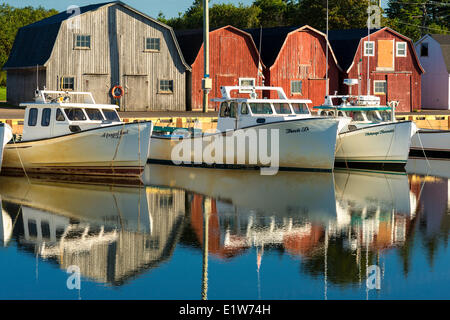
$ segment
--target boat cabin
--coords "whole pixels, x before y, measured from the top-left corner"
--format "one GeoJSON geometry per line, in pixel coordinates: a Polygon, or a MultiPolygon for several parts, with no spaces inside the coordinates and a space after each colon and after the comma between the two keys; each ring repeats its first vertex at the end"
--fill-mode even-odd
{"type": "Polygon", "coordinates": [[[24,121],[24,125],[22,137],[22,141],[26,141],[47,138],[55,137],[99,127],[113,125],[122,123],[122,122],[116,110],[119,106],[111,105],[96,104],[92,94],[88,92],[68,92],[56,91],[36,90],[35,102],[31,103],[22,103],[21,106],[26,106],[24,121]],[[71,101],[84,101],[83,103],[71,101]]]}
{"type": "Polygon", "coordinates": [[[220,102],[217,128],[219,131],[234,130],[266,123],[293,120],[300,118],[307,118],[312,117],[307,105],[312,101],[305,99],[288,99],[286,95],[281,87],[269,87],[257,86],[253,87],[235,86],[221,86],[222,97],[211,101],[220,102]],[[274,99],[258,98],[258,91],[261,95],[265,91],[276,91],[278,94],[278,99],[274,99]],[[249,93],[249,98],[232,98],[231,93],[237,90],[240,94],[245,93],[249,93]]]}
{"type": "Polygon", "coordinates": [[[375,96],[362,96],[340,95],[334,95],[330,96],[326,96],[324,105],[314,107],[320,116],[341,117],[347,117],[352,118],[352,123],[369,123],[390,122],[393,118],[393,108],[391,107],[380,105],[380,98],[375,96]],[[338,104],[333,103],[337,100],[338,104]]]}

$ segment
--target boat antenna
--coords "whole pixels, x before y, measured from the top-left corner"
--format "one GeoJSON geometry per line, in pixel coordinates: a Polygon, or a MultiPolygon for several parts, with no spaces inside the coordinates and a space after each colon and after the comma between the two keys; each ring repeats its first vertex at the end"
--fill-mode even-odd
{"type": "MultiPolygon", "coordinates": [[[[370,95],[370,71],[369,67],[370,63],[370,57],[371,56],[367,55],[367,95],[370,95]]],[[[371,24],[370,17],[370,0],[368,3],[368,11],[367,9],[368,15],[367,25],[368,29],[368,40],[367,42],[369,46],[370,40],[370,22],[371,24]]],[[[373,51],[375,50],[375,46],[374,45],[372,49],[373,51]]],[[[365,51],[365,48],[364,49],[365,51]]]]}
{"type": "Polygon", "coordinates": [[[39,79],[39,74],[38,65],[36,65],[36,93],[39,89],[39,81],[38,83],[39,79]]]}
{"type": "Polygon", "coordinates": [[[262,37],[262,25],[260,25],[260,30],[259,45],[258,56],[259,54],[258,69],[258,79],[261,75],[261,84],[264,85],[264,79],[262,67],[261,60],[261,55],[262,37]]]}
{"type": "Polygon", "coordinates": [[[328,23],[329,19],[329,11],[328,0],[327,0],[326,7],[326,94],[328,97],[329,93],[329,87],[328,70],[329,66],[328,65],[328,31],[329,27],[328,23]]]}

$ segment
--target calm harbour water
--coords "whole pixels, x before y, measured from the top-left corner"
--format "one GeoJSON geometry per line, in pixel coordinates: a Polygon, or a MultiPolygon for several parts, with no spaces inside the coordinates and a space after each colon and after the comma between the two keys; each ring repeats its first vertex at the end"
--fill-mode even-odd
{"type": "Polygon", "coordinates": [[[414,160],[408,164],[406,173],[337,170],[333,173],[280,172],[275,176],[261,176],[258,171],[206,169],[151,165],[145,170],[145,186],[106,185],[32,179],[30,184],[25,177],[0,177],[0,194],[2,205],[0,227],[0,299],[201,299],[203,294],[212,299],[450,299],[450,250],[448,244],[450,224],[450,162],[414,160]],[[202,271],[205,239],[203,234],[205,213],[208,217],[208,253],[207,274],[202,271]],[[81,275],[80,289],[69,289],[67,283],[73,269],[79,268],[81,275]]]}

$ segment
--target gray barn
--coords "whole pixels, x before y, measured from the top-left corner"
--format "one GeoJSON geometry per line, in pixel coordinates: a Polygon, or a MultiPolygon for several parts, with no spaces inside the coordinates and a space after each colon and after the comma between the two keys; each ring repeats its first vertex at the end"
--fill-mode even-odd
{"type": "Polygon", "coordinates": [[[40,89],[56,90],[91,91],[97,103],[117,103],[110,93],[114,85],[121,85],[126,93],[120,100],[120,110],[125,111],[175,110],[180,111],[186,110],[186,71],[190,69],[183,57],[173,31],[170,27],[138,11],[119,1],[91,5],[64,12],[24,27],[18,31],[9,59],[3,68],[7,71],[7,101],[15,105],[33,99],[37,84],[40,89]]]}

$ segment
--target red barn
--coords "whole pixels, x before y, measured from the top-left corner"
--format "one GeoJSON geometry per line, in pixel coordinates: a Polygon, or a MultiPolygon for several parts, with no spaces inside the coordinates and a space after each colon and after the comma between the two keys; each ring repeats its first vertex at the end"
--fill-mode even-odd
{"type": "MultiPolygon", "coordinates": [[[[415,52],[413,42],[408,38],[387,27],[381,29],[371,29],[369,40],[367,29],[334,30],[329,31],[329,39],[343,72],[341,79],[348,78],[359,79],[359,85],[353,89],[352,94],[367,94],[379,96],[382,104],[395,100],[400,102],[396,111],[408,112],[421,109],[421,76],[424,71],[415,52]],[[367,89],[369,82],[369,92],[367,89]]],[[[340,88],[342,94],[348,93],[348,88],[341,83],[340,88]]]]}
{"type": "MultiPolygon", "coordinates": [[[[302,27],[278,27],[261,29],[254,29],[248,30],[254,38],[256,43],[259,44],[260,38],[260,34],[262,34],[261,48],[261,56],[264,63],[267,67],[265,71],[265,85],[276,86],[282,87],[289,98],[311,99],[314,106],[323,104],[326,93],[326,57],[327,43],[325,34],[307,25],[302,27]]],[[[336,58],[330,45],[328,43],[328,66],[329,92],[332,93],[338,89],[339,85],[340,68],[336,58]]]]}
{"type": "MultiPolygon", "coordinates": [[[[209,95],[209,100],[221,96],[220,90],[220,86],[240,85],[257,85],[258,67],[260,60],[259,54],[254,42],[250,34],[234,27],[230,26],[226,26],[210,32],[210,77],[212,80],[213,87],[209,95]]],[[[203,30],[184,30],[176,32],[177,39],[186,61],[191,66],[192,71],[187,78],[187,91],[186,89],[188,110],[201,110],[203,102],[203,93],[201,85],[201,81],[204,76],[203,30]]],[[[209,102],[209,108],[218,110],[218,103],[209,102]]]]}

